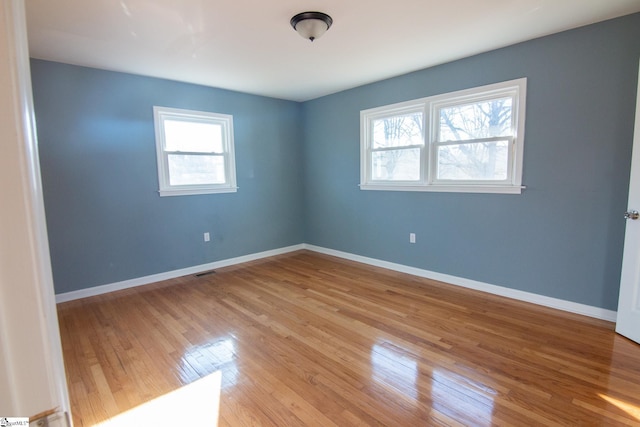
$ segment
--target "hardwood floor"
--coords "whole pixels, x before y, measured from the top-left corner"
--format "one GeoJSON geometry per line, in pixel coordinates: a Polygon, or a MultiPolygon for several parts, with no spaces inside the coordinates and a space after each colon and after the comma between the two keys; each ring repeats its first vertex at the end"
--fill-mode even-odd
{"type": "Polygon", "coordinates": [[[303,251],[222,269],[200,278],[189,276],[142,287],[60,304],[58,310],[75,426],[112,425],[159,425],[147,415],[135,422],[129,417],[149,401],[157,403],[149,413],[160,416],[168,425],[192,425],[180,422],[199,404],[204,414],[197,425],[214,426],[275,425],[359,426],[364,425],[408,426],[429,425],[581,425],[640,425],[640,346],[614,333],[613,324],[313,253],[303,251]],[[171,399],[194,386],[194,392],[181,401],[171,399]]]}

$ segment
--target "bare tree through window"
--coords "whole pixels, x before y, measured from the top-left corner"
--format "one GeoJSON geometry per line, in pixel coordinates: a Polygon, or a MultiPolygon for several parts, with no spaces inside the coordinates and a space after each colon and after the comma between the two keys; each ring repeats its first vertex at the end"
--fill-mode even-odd
{"type": "Polygon", "coordinates": [[[416,180],[420,178],[420,147],[424,144],[423,129],[423,114],[419,112],[382,118],[374,121],[373,136],[373,147],[375,152],[372,158],[374,175],[374,179],[393,180],[416,180]]]}
{"type": "Polygon", "coordinates": [[[522,175],[526,94],[526,78],[512,80],[368,109],[360,111],[361,139],[361,188],[367,190],[424,191],[520,194],[522,190],[522,175]]]}
{"type": "Polygon", "coordinates": [[[493,180],[503,180],[507,178],[508,153],[512,128],[512,97],[477,102],[470,104],[445,107],[439,110],[439,121],[438,142],[446,143],[451,141],[456,143],[439,145],[437,152],[438,172],[438,179],[493,180]]]}

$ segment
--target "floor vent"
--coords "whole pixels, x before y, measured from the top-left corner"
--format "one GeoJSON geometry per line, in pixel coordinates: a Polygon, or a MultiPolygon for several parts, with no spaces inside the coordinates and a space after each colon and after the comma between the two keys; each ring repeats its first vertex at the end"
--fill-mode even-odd
{"type": "Polygon", "coordinates": [[[194,273],[194,277],[201,277],[213,274],[217,273],[216,272],[215,270],[212,270],[203,272],[195,274],[194,273]]]}

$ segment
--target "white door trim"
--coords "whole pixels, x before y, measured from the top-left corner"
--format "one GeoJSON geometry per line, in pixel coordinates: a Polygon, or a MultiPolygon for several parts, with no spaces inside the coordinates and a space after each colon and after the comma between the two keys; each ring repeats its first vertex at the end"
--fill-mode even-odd
{"type": "Polygon", "coordinates": [[[0,274],[0,336],[2,335],[0,369],[8,384],[7,401],[0,402],[0,415],[31,416],[50,410],[69,413],[70,407],[56,310],[36,136],[27,36],[25,0],[1,0],[0,8],[0,108],[2,112],[0,136],[3,142],[3,157],[0,162],[2,180],[0,190],[3,206],[1,227],[4,239],[0,244],[0,256],[3,262],[0,274]]]}

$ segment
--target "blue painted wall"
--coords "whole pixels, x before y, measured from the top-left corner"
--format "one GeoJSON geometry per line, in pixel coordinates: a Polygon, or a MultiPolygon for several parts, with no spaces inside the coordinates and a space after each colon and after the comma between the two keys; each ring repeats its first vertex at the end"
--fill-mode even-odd
{"type": "Polygon", "coordinates": [[[640,13],[630,16],[542,38],[310,101],[303,105],[304,137],[306,243],[604,308],[616,310],[625,224],[622,215],[626,208],[640,48],[640,13]],[[522,77],[528,77],[528,83],[523,182],[528,188],[520,195],[359,191],[359,111],[364,109],[522,77]],[[417,233],[417,244],[408,244],[409,232],[417,233]]]}
{"type": "Polygon", "coordinates": [[[609,309],[616,309],[625,223],[621,215],[626,209],[640,43],[640,13],[512,46],[300,104],[188,84],[34,60],[32,71],[44,190],[56,292],[62,293],[304,242],[343,251],[609,309]],[[363,109],[521,77],[529,78],[523,179],[527,189],[520,195],[359,191],[359,112],[363,109]],[[239,193],[159,198],[152,112],[153,104],[234,114],[239,193]],[[212,232],[212,245],[202,242],[203,231],[212,232]],[[417,244],[408,244],[408,233],[417,233],[417,244]]]}
{"type": "Polygon", "coordinates": [[[301,108],[297,103],[163,80],[42,61],[33,60],[31,66],[46,211],[56,294],[173,270],[303,242],[301,143],[301,108]],[[155,105],[233,114],[238,186],[238,193],[159,198],[152,107],[155,105]],[[212,243],[202,241],[205,230],[211,233],[212,243]]]}

